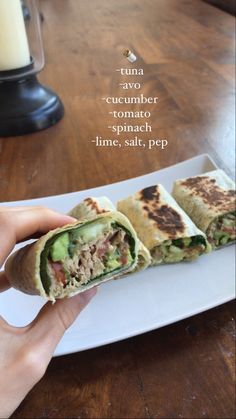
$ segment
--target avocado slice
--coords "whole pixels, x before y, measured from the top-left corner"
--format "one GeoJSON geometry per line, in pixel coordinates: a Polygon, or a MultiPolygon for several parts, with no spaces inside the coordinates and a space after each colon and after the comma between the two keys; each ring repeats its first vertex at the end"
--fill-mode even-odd
{"type": "Polygon", "coordinates": [[[56,262],[62,260],[67,256],[68,256],[69,236],[69,234],[68,233],[64,233],[58,237],[52,245],[50,251],[50,255],[52,259],[53,262],[56,262]]]}
{"type": "Polygon", "coordinates": [[[117,260],[115,259],[109,259],[106,264],[106,266],[109,270],[113,270],[121,267],[121,263],[117,260]]]}

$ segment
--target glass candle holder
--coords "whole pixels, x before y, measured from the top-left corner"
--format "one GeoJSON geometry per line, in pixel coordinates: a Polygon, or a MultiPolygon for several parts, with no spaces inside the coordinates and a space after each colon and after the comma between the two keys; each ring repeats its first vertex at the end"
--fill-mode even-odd
{"type": "Polygon", "coordinates": [[[50,89],[40,84],[37,78],[37,74],[43,69],[45,63],[41,31],[41,23],[37,0],[0,0],[0,136],[11,136],[22,135],[34,132],[50,127],[59,121],[62,117],[64,113],[64,107],[59,97],[50,89]]]}

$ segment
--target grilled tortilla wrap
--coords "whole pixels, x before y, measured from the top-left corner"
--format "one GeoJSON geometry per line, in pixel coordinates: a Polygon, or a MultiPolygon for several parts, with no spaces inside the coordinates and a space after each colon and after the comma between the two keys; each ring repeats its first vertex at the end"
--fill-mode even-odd
{"type": "Polygon", "coordinates": [[[103,213],[91,220],[83,220],[51,231],[32,244],[26,246],[11,255],[7,261],[5,267],[7,277],[13,287],[29,294],[40,295],[52,301],[58,298],[69,297],[108,280],[113,279],[135,269],[138,259],[139,242],[135,231],[127,218],[117,211],[103,213]]]}
{"type": "Polygon", "coordinates": [[[69,211],[68,215],[69,215],[79,220],[82,219],[92,219],[96,217],[100,214],[104,213],[108,211],[116,211],[116,209],[112,202],[106,197],[102,196],[103,197],[90,197],[85,199],[74,207],[73,209],[69,211]]]}
{"type": "Polygon", "coordinates": [[[200,255],[210,250],[210,247],[206,239],[205,234],[198,229],[161,184],[146,188],[123,200],[118,202],[117,209],[128,217],[135,229],[140,239],[151,253],[152,259],[152,265],[167,263],[179,262],[183,260],[194,260],[200,255]]]}
{"type": "Polygon", "coordinates": [[[235,213],[235,183],[221,170],[215,170],[202,175],[186,179],[178,180],[174,183],[173,191],[172,193],[174,197],[179,204],[186,212],[199,228],[206,233],[207,237],[213,248],[217,248],[223,245],[229,244],[235,242],[235,222],[236,218],[235,213]]]}
{"type": "MultiPolygon", "coordinates": [[[[78,220],[83,219],[92,219],[98,215],[108,211],[115,211],[115,208],[112,202],[106,197],[96,197],[98,198],[90,197],[92,198],[87,198],[71,210],[68,215],[78,219],[78,220]]],[[[138,261],[136,266],[133,272],[137,272],[143,270],[148,267],[151,263],[151,258],[150,253],[140,240],[138,240],[138,261]]]]}

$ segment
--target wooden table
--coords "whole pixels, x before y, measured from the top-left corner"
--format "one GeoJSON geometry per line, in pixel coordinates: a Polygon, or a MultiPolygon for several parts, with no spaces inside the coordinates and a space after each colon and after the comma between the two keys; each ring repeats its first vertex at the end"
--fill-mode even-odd
{"type": "MultiPolygon", "coordinates": [[[[41,0],[41,8],[44,18],[43,26],[46,66],[40,77],[41,81],[55,89],[65,103],[66,115],[59,124],[45,131],[23,137],[0,139],[0,201],[17,200],[75,191],[122,180],[154,171],[204,152],[208,153],[231,175],[234,169],[234,116],[233,112],[234,90],[233,80],[234,70],[234,18],[227,14],[199,0],[61,0],[53,1],[41,0]],[[96,147],[91,141],[97,134],[104,138],[115,137],[106,126],[114,124],[114,119],[108,112],[114,110],[114,106],[106,104],[101,98],[107,96],[120,96],[124,93],[119,85],[125,79],[115,70],[122,67],[143,68],[142,93],[146,96],[159,96],[158,104],[146,106],[153,113],[150,119],[153,129],[153,137],[168,139],[169,145],[163,150],[157,147],[151,150],[139,148],[96,147]],[[122,55],[124,48],[131,48],[139,58],[137,64],[129,64],[122,55]]],[[[44,377],[31,392],[14,414],[15,418],[201,418],[234,418],[234,360],[235,316],[232,302],[220,307],[170,326],[121,342],[76,354],[53,359],[44,377]]],[[[140,81],[135,77],[126,77],[128,82],[140,81]]],[[[136,110],[145,109],[141,105],[136,110]]]]}

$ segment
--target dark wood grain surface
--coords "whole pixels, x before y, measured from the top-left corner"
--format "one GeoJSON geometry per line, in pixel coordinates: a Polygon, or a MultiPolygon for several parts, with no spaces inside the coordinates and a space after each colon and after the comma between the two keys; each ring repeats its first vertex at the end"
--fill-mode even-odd
{"type": "MultiPolygon", "coordinates": [[[[222,168],[232,175],[234,168],[234,17],[200,0],[41,0],[46,66],[40,77],[41,81],[57,91],[65,105],[66,115],[59,124],[45,131],[24,137],[0,139],[0,201],[19,200],[74,191],[122,180],[157,170],[202,153],[208,152],[222,168]],[[152,137],[168,139],[169,145],[165,150],[134,148],[97,147],[90,141],[98,135],[108,139],[112,135],[107,126],[115,123],[108,111],[119,109],[100,100],[105,96],[122,96],[120,84],[124,80],[115,69],[123,67],[134,67],[121,55],[124,48],[130,48],[139,58],[135,67],[144,69],[141,92],[146,96],[159,96],[158,105],[145,105],[145,110],[151,110],[152,137]]],[[[178,323],[122,342],[76,354],[53,359],[44,377],[32,391],[14,414],[15,418],[230,418],[235,417],[234,383],[235,315],[233,302],[178,323]]],[[[129,109],[142,110],[144,105],[137,106],[129,109]]],[[[124,81],[137,81],[137,76],[124,81]]]]}

